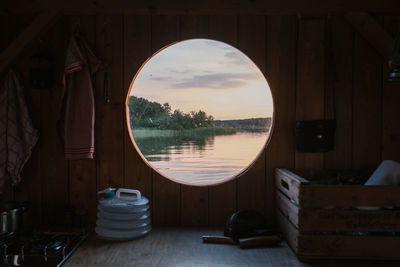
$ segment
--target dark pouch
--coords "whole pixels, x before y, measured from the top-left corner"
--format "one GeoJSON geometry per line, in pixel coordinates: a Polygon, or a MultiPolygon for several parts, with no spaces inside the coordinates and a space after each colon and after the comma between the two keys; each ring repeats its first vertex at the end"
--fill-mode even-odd
{"type": "Polygon", "coordinates": [[[336,119],[326,119],[324,120],[308,120],[296,121],[295,130],[296,147],[298,152],[326,152],[334,149],[334,133],[336,126],[336,119]]]}
{"type": "Polygon", "coordinates": [[[268,234],[267,226],[266,225],[266,221],[264,217],[260,212],[253,210],[240,210],[231,215],[228,219],[224,231],[224,236],[232,237],[236,243],[240,238],[246,238],[268,234]]]}

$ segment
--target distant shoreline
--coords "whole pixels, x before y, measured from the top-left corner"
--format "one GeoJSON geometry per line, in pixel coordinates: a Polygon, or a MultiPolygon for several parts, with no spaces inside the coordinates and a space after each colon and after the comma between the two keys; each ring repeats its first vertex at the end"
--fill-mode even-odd
{"type": "Polygon", "coordinates": [[[216,127],[228,127],[237,129],[238,131],[259,132],[268,132],[271,126],[272,121],[272,117],[267,117],[265,118],[253,118],[245,119],[223,120],[214,120],[214,123],[216,127]]]}
{"type": "Polygon", "coordinates": [[[169,129],[164,130],[151,128],[139,128],[132,130],[132,134],[134,138],[154,138],[158,137],[160,138],[164,137],[185,136],[206,135],[210,136],[213,135],[232,135],[237,133],[237,129],[233,128],[225,127],[203,127],[199,128],[192,129],[172,130],[167,130],[169,129]]]}

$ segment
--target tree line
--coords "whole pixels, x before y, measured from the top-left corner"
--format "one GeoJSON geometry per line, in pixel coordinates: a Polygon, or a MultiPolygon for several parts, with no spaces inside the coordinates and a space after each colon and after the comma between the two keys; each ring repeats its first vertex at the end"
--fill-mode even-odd
{"type": "Polygon", "coordinates": [[[159,104],[161,103],[150,101],[144,98],[140,98],[130,95],[128,104],[129,108],[130,122],[131,128],[147,128],[176,130],[191,129],[203,127],[214,127],[214,117],[206,114],[203,110],[195,111],[190,111],[189,113],[185,113],[177,109],[173,111],[169,103],[159,104]]]}
{"type": "Polygon", "coordinates": [[[269,130],[271,126],[272,121],[272,117],[268,117],[264,118],[253,118],[247,119],[225,120],[215,120],[214,123],[216,127],[225,127],[234,128],[242,131],[259,132],[264,132],[269,130]]]}

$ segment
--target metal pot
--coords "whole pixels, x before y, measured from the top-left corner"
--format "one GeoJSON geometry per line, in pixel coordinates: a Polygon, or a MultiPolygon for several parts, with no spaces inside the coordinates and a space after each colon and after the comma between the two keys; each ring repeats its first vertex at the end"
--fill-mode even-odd
{"type": "Polygon", "coordinates": [[[0,202],[0,236],[9,235],[17,232],[21,229],[22,225],[23,217],[23,211],[27,210],[30,205],[30,202],[0,202]]]}

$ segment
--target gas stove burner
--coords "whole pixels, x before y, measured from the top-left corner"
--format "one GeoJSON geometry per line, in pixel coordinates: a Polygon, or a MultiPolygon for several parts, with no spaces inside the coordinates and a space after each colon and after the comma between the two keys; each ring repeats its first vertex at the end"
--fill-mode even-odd
{"type": "Polygon", "coordinates": [[[61,266],[81,244],[86,239],[86,235],[82,233],[68,232],[34,232],[10,236],[0,239],[0,266],[38,266],[42,267],[49,266],[61,266]]]}
{"type": "Polygon", "coordinates": [[[36,252],[43,251],[47,254],[55,254],[59,252],[65,245],[69,243],[68,240],[70,238],[63,235],[56,235],[54,236],[40,236],[42,237],[37,236],[33,237],[31,243],[31,248],[36,252]]]}
{"type": "Polygon", "coordinates": [[[57,251],[59,251],[66,243],[66,241],[64,237],[62,236],[56,236],[48,241],[45,246],[48,250],[57,251]]]}

